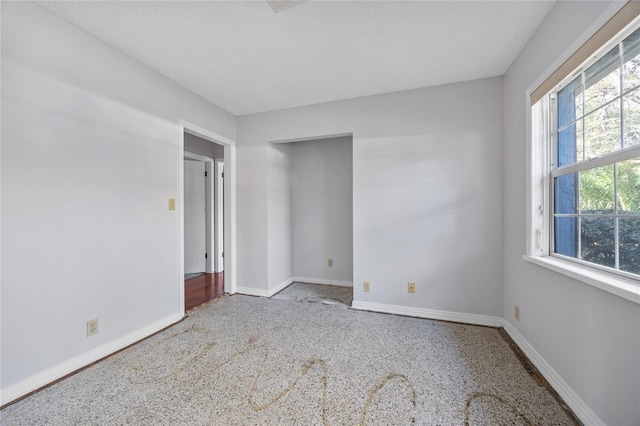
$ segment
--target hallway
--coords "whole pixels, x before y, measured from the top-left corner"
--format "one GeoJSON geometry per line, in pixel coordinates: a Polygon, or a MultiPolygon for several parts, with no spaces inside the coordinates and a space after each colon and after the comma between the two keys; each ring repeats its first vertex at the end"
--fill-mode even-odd
{"type": "Polygon", "coordinates": [[[204,303],[221,296],[224,294],[224,272],[218,273],[206,273],[190,279],[185,279],[185,312],[204,303]]]}

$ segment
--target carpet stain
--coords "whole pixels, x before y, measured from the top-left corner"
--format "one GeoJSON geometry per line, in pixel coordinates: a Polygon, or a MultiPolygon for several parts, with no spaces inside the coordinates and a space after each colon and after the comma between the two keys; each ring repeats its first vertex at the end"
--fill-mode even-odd
{"type": "MultiPolygon", "coordinates": [[[[326,362],[321,359],[311,359],[302,364],[300,374],[284,389],[273,398],[265,404],[259,405],[253,402],[252,397],[255,391],[256,385],[265,367],[261,368],[256,375],[249,391],[248,400],[249,407],[254,411],[261,411],[270,407],[282,398],[297,386],[298,382],[309,373],[314,366],[318,365],[322,370],[322,374],[321,381],[323,390],[322,403],[322,415],[323,425],[328,425],[326,411],[327,387],[327,369],[326,362]]],[[[268,357],[268,350],[265,349],[263,361],[263,366],[266,365],[268,357]]]]}
{"type": "MultiPolygon", "coordinates": [[[[411,391],[411,396],[410,401],[413,406],[414,412],[416,408],[416,392],[415,388],[410,380],[404,375],[395,373],[391,373],[381,380],[370,392],[365,404],[362,415],[359,425],[364,426],[367,415],[368,410],[371,404],[374,399],[387,384],[391,381],[396,379],[404,382],[411,391]]],[[[415,417],[412,417],[410,421],[411,424],[415,424],[415,417]]]]}
{"type": "Polygon", "coordinates": [[[146,373],[160,369],[166,365],[153,366],[139,365],[139,360],[146,355],[153,354],[155,350],[163,350],[156,347],[167,343],[169,340],[174,339],[184,333],[195,331],[206,333],[209,331],[189,329],[179,333],[174,333],[164,338],[153,345],[146,352],[136,356],[130,365],[130,369],[134,372],[129,378],[129,383],[138,385],[152,383],[171,378],[180,384],[189,383],[197,381],[213,373],[227,365],[240,356],[259,347],[257,344],[257,338],[253,337],[249,338],[245,346],[241,349],[235,352],[224,361],[198,374],[191,375],[187,378],[180,378],[181,374],[191,367],[195,365],[211,351],[217,345],[217,341],[212,341],[206,344],[204,348],[185,363],[166,374],[162,374],[147,380],[141,380],[134,378],[142,372],[146,373]]]}
{"type": "Polygon", "coordinates": [[[324,425],[328,425],[326,413],[327,387],[327,369],[326,362],[321,359],[311,359],[302,364],[300,374],[284,389],[273,398],[264,404],[256,404],[252,399],[258,382],[263,372],[269,356],[268,347],[258,344],[258,338],[251,337],[243,348],[230,355],[226,360],[203,372],[184,379],[180,378],[180,374],[197,363],[218,344],[214,341],[210,342],[198,353],[181,366],[167,374],[161,374],[149,380],[135,380],[135,376],[142,372],[147,372],[162,368],[164,365],[151,367],[139,364],[140,359],[147,354],[151,354],[162,345],[184,333],[196,331],[205,333],[208,331],[196,330],[195,328],[186,330],[180,333],[173,333],[162,339],[150,347],[148,351],[135,357],[129,367],[135,374],[128,379],[131,384],[148,384],[170,378],[180,383],[188,383],[200,380],[231,363],[235,359],[253,350],[263,350],[262,366],[257,373],[250,388],[247,401],[250,409],[257,412],[267,409],[276,403],[297,386],[298,382],[310,372],[314,366],[319,366],[322,371],[321,383],[323,388],[322,405],[322,417],[324,425]]]}
{"type": "Polygon", "coordinates": [[[470,404],[476,400],[476,399],[485,397],[492,398],[496,400],[502,404],[506,406],[519,418],[523,421],[526,425],[533,426],[533,423],[529,421],[525,415],[513,405],[496,395],[484,392],[478,392],[469,394],[466,402],[464,411],[465,417],[465,426],[470,426],[469,414],[470,416],[469,410],[470,404]]]}
{"type": "MultiPolygon", "coordinates": [[[[200,362],[217,344],[214,340],[206,344],[203,349],[193,356],[185,363],[166,374],[160,374],[148,380],[140,380],[135,378],[141,374],[163,369],[164,365],[149,366],[140,361],[146,355],[152,354],[158,350],[164,350],[161,347],[182,334],[191,332],[208,333],[207,329],[193,327],[184,331],[170,334],[149,347],[147,351],[136,356],[130,365],[133,374],[128,378],[130,383],[138,385],[153,383],[169,378],[183,384],[198,381],[228,365],[237,358],[251,351],[258,350],[263,352],[261,367],[256,374],[249,390],[247,399],[248,407],[255,412],[263,411],[271,407],[293,390],[305,376],[309,374],[315,367],[319,367],[323,373],[320,379],[322,387],[322,419],[323,425],[328,426],[327,413],[327,381],[328,371],[326,361],[316,358],[310,359],[301,365],[300,373],[281,391],[267,402],[262,404],[254,403],[254,395],[260,378],[265,371],[264,367],[269,359],[269,351],[267,347],[258,343],[259,339],[255,337],[250,337],[243,348],[233,353],[223,361],[200,373],[183,378],[180,377],[183,372],[200,362]]],[[[404,374],[392,373],[385,377],[371,389],[366,400],[359,425],[364,426],[370,406],[377,395],[392,381],[402,381],[410,391],[410,402],[415,412],[416,407],[416,390],[411,381],[404,374]]],[[[410,418],[410,424],[415,424],[415,415],[410,418]]]]}
{"type": "MultiPolygon", "coordinates": [[[[131,384],[142,385],[170,379],[182,384],[194,382],[203,379],[228,365],[236,359],[252,351],[262,351],[262,361],[249,389],[247,399],[248,407],[255,412],[263,411],[271,407],[297,387],[300,381],[316,367],[320,369],[322,373],[320,380],[322,388],[322,422],[324,426],[328,426],[327,413],[327,384],[328,370],[326,361],[318,358],[309,359],[301,365],[300,372],[287,386],[266,402],[261,404],[254,402],[257,386],[269,360],[269,348],[263,344],[259,343],[260,339],[254,336],[250,337],[242,348],[234,352],[221,362],[197,374],[186,374],[187,370],[195,366],[216,347],[217,341],[207,342],[202,349],[194,355],[189,357],[186,362],[166,373],[159,373],[154,377],[142,381],[140,377],[170,367],[164,364],[154,365],[150,362],[144,362],[143,357],[152,355],[156,351],[166,351],[171,340],[188,333],[196,333],[207,334],[210,330],[194,325],[184,331],[172,333],[152,345],[144,352],[136,356],[130,364],[131,374],[128,379],[131,384]]],[[[397,373],[391,373],[386,376],[370,390],[362,411],[359,425],[364,426],[371,406],[374,400],[391,381],[401,381],[410,391],[409,401],[412,407],[413,414],[410,420],[410,424],[415,424],[416,398],[416,389],[410,379],[405,375],[397,373]]],[[[525,415],[513,405],[496,395],[484,392],[476,392],[468,395],[464,410],[465,426],[470,426],[470,405],[480,398],[491,398],[505,406],[523,422],[527,425],[533,425],[525,415]]],[[[463,334],[467,332],[466,327],[459,327],[458,332],[463,334]]]]}
{"type": "Polygon", "coordinates": [[[547,390],[533,381],[495,329],[339,309],[321,304],[230,295],[194,310],[186,320],[11,406],[0,411],[0,423],[15,425],[127,424],[298,425],[404,425],[409,424],[566,425],[573,424],[547,390]]]}
{"type": "Polygon", "coordinates": [[[202,372],[183,379],[179,377],[182,372],[194,365],[216,346],[217,342],[212,342],[195,357],[177,371],[174,374],[174,379],[180,383],[191,383],[202,379],[214,373],[229,364],[237,358],[249,352],[260,348],[255,337],[251,337],[243,348],[235,352],[222,362],[202,372]]]}
{"type": "Polygon", "coordinates": [[[176,370],[172,370],[168,373],[155,376],[150,379],[144,380],[137,378],[142,373],[148,373],[168,367],[166,364],[152,365],[148,362],[142,362],[143,357],[153,353],[159,347],[164,345],[168,342],[186,333],[201,333],[205,334],[209,331],[194,324],[192,327],[180,332],[172,333],[153,344],[144,352],[134,357],[129,366],[133,373],[128,379],[131,384],[148,384],[157,382],[173,376],[183,369],[194,363],[215,346],[215,342],[210,343],[198,354],[191,360],[181,367],[176,370]]]}

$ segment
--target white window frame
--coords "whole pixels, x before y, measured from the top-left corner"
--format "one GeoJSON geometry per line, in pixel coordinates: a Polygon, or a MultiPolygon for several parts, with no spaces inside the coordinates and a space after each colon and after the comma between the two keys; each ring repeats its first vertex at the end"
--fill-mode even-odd
{"type": "MultiPolygon", "coordinates": [[[[530,112],[528,119],[528,135],[530,139],[528,145],[528,185],[527,250],[524,259],[631,301],[640,304],[640,279],[635,275],[554,253],[551,249],[553,242],[553,213],[552,209],[553,191],[553,178],[560,173],[552,166],[557,139],[555,128],[555,93],[575,78],[576,73],[589,67],[635,30],[639,27],[639,17],[569,76],[553,89],[549,94],[532,106],[527,95],[527,107],[530,112]]],[[[562,168],[562,172],[574,172],[599,166],[612,160],[616,162],[640,156],[640,145],[594,159],[573,164],[562,168]]]]}

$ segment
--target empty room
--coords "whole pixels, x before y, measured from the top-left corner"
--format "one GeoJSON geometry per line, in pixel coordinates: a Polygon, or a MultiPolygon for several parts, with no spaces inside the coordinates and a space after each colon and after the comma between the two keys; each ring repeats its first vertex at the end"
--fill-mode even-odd
{"type": "Polygon", "coordinates": [[[640,425],[640,1],[422,1],[239,0],[233,1],[1,1],[0,278],[0,423],[10,425],[126,424],[289,425],[640,425]]]}

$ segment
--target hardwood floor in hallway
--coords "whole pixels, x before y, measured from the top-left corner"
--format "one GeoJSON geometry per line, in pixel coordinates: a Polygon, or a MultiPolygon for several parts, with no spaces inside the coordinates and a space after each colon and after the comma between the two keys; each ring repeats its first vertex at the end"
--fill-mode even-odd
{"type": "Polygon", "coordinates": [[[199,305],[208,301],[219,297],[224,294],[224,272],[217,273],[205,274],[185,280],[185,311],[189,310],[199,305]]]}

